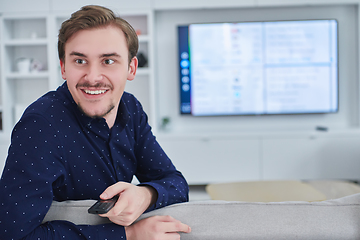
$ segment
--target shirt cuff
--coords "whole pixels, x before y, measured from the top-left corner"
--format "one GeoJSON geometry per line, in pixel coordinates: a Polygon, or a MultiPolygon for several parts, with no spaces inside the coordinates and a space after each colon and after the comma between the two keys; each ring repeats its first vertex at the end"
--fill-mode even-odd
{"type": "Polygon", "coordinates": [[[145,182],[138,185],[139,186],[150,186],[154,188],[157,192],[158,197],[157,198],[156,202],[150,206],[149,207],[145,212],[148,212],[165,206],[168,205],[166,194],[166,189],[165,191],[164,187],[157,183],[153,182],[145,182]]]}

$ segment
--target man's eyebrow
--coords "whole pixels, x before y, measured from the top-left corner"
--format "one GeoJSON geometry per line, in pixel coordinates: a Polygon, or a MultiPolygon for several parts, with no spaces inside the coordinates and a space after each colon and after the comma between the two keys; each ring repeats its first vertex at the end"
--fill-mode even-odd
{"type": "Polygon", "coordinates": [[[109,53],[101,54],[100,57],[122,57],[120,55],[114,52],[115,53],[109,53]]]}
{"type": "MultiPolygon", "coordinates": [[[[121,57],[120,55],[115,52],[113,53],[106,53],[102,54],[99,56],[100,58],[107,57],[121,57]]],[[[84,57],[88,57],[84,54],[79,52],[74,51],[70,53],[70,56],[75,56],[84,57]]]]}
{"type": "Polygon", "coordinates": [[[82,53],[73,51],[73,52],[70,53],[70,56],[77,56],[82,57],[86,57],[86,55],[82,53]]]}

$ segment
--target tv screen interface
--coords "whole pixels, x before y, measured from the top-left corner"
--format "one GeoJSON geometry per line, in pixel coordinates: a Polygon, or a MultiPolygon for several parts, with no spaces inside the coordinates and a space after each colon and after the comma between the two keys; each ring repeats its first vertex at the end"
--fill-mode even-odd
{"type": "Polygon", "coordinates": [[[232,23],[192,24],[185,26],[178,26],[180,87],[180,108],[182,114],[191,114],[195,116],[234,115],[291,114],[318,113],[330,113],[338,111],[338,32],[336,20],[308,20],[300,21],[252,22],[232,23]]]}

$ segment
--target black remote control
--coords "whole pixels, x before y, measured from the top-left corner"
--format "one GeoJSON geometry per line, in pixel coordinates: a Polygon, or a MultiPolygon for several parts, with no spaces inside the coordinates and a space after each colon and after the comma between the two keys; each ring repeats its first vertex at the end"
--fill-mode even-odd
{"type": "Polygon", "coordinates": [[[118,196],[116,196],[112,198],[107,200],[99,200],[92,206],[88,209],[88,213],[95,214],[105,214],[113,208],[118,199],[118,196]]]}

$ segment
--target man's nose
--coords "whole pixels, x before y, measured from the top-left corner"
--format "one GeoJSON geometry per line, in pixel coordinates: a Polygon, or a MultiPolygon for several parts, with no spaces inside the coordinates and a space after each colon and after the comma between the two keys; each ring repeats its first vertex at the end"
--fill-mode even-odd
{"type": "Polygon", "coordinates": [[[103,78],[103,74],[101,68],[102,67],[95,64],[90,64],[87,70],[87,75],[86,73],[85,80],[86,80],[90,82],[94,82],[94,83],[102,80],[103,78]]]}

